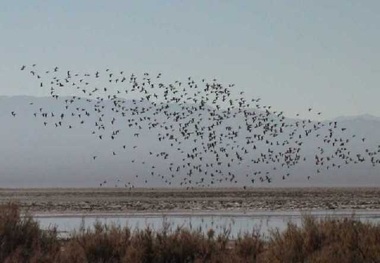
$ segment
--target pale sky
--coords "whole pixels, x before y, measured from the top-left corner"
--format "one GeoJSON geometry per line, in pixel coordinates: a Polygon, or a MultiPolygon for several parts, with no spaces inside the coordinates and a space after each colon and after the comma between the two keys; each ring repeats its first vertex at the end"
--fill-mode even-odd
{"type": "Polygon", "coordinates": [[[235,83],[238,90],[244,90],[248,96],[261,97],[263,104],[270,104],[276,109],[285,111],[287,116],[293,116],[298,112],[305,113],[310,106],[323,113],[324,118],[332,118],[343,115],[370,114],[380,116],[380,11],[380,0],[356,1],[352,0],[244,1],[102,1],[95,0],[68,1],[23,1],[1,0],[0,11],[0,95],[22,95],[47,96],[47,92],[42,91],[29,75],[20,71],[21,65],[37,63],[40,68],[46,69],[57,66],[75,71],[92,71],[109,68],[129,73],[160,72],[170,80],[183,79],[192,76],[199,78],[217,79],[224,83],[235,83]]]}

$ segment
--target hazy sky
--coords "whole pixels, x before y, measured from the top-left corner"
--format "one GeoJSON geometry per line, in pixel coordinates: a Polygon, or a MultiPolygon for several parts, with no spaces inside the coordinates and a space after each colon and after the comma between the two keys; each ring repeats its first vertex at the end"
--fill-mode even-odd
{"type": "Polygon", "coordinates": [[[124,70],[129,73],[161,72],[172,80],[183,79],[188,76],[214,78],[226,83],[236,83],[235,89],[246,90],[247,96],[262,97],[262,102],[284,111],[291,116],[312,106],[323,113],[325,118],[366,113],[380,116],[380,33],[380,1],[329,0],[269,1],[109,1],[82,0],[78,1],[20,1],[2,0],[0,11],[0,95],[48,95],[38,87],[29,75],[19,71],[21,65],[36,63],[42,68],[57,66],[78,71],[89,71],[108,68],[124,70]]]}

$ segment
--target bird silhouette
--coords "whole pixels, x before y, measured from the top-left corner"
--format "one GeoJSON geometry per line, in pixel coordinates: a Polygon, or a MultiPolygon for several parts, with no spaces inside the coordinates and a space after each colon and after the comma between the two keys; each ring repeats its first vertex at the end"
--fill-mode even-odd
{"type": "MultiPolygon", "coordinates": [[[[64,112],[50,112],[41,107],[36,106],[33,115],[36,120],[42,119],[44,127],[51,123],[57,128],[74,130],[78,126],[88,125],[90,134],[104,145],[105,150],[112,145],[116,145],[110,155],[133,159],[127,165],[145,164],[159,162],[159,166],[145,166],[148,170],[145,176],[152,177],[171,187],[175,178],[178,185],[190,189],[194,187],[205,187],[243,183],[244,189],[248,189],[247,184],[270,183],[277,178],[284,180],[289,179],[291,169],[309,161],[315,166],[315,174],[353,164],[368,162],[372,165],[378,165],[380,161],[377,157],[380,149],[366,151],[360,154],[353,152],[350,145],[356,136],[347,133],[347,128],[342,126],[336,121],[325,122],[308,119],[286,119],[283,111],[274,111],[270,105],[263,105],[260,98],[250,98],[242,91],[237,91],[234,84],[223,85],[214,78],[210,82],[203,78],[199,83],[191,77],[171,83],[162,83],[162,73],[155,74],[143,73],[141,77],[131,73],[129,78],[124,71],[98,70],[93,73],[80,74],[70,70],[60,71],[58,67],[40,72],[35,66],[30,74],[38,80],[41,88],[48,88],[47,92],[54,100],[64,102],[64,112]],[[134,153],[138,151],[143,152],[146,147],[141,147],[148,138],[154,138],[158,146],[147,145],[148,149],[142,159],[134,158],[134,153]],[[318,141],[318,147],[313,149],[314,157],[309,159],[305,150],[312,140],[318,141]],[[85,97],[77,96],[63,97],[58,91],[78,91],[85,97]],[[130,133],[134,144],[127,144],[119,135],[124,133],[130,133]],[[240,175],[238,169],[251,171],[240,175]]],[[[125,179],[129,182],[116,181],[117,185],[134,188],[133,180],[144,176],[137,176],[125,179]]],[[[89,154],[94,161],[98,160],[97,155],[89,154]]],[[[99,186],[105,186],[107,181],[102,181],[99,186]]],[[[361,143],[365,143],[365,138],[361,138],[361,143]]],[[[149,183],[147,178],[141,182],[149,183]]],[[[310,106],[307,111],[314,111],[310,106]]],[[[23,71],[27,66],[21,66],[23,71]]],[[[12,117],[17,115],[12,111],[12,117]]],[[[316,113],[321,116],[321,112],[316,113]]]]}

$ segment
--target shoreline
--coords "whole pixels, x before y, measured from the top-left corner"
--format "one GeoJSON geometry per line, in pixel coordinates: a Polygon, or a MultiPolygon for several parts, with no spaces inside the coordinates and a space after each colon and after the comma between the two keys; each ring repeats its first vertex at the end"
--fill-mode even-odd
{"type": "Polygon", "coordinates": [[[127,214],[156,213],[160,214],[181,213],[206,213],[210,214],[227,213],[238,213],[242,214],[289,211],[337,211],[341,210],[348,211],[380,211],[380,188],[286,188],[276,189],[266,188],[243,190],[237,191],[233,189],[223,189],[180,191],[174,189],[164,190],[153,190],[139,189],[130,191],[123,189],[97,189],[92,188],[82,189],[63,188],[57,189],[43,188],[38,189],[0,189],[0,204],[14,202],[18,204],[22,212],[28,212],[33,214],[127,214]]]}
{"type": "Polygon", "coordinates": [[[372,218],[376,217],[380,217],[380,210],[328,210],[296,211],[251,211],[247,212],[233,211],[222,211],[218,212],[212,211],[175,211],[177,212],[170,211],[156,212],[152,211],[148,212],[140,212],[122,213],[112,212],[106,213],[102,212],[86,213],[77,212],[75,213],[71,212],[63,213],[49,213],[51,212],[29,214],[34,218],[80,218],[84,217],[115,218],[138,218],[142,217],[146,218],[181,217],[185,218],[192,217],[212,217],[247,218],[288,217],[301,217],[304,215],[310,215],[317,218],[330,217],[359,217],[364,218],[368,217],[372,218]]]}

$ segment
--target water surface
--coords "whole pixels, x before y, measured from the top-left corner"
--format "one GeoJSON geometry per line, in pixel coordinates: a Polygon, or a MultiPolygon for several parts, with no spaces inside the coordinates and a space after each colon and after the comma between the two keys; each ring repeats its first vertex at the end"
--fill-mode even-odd
{"type": "Polygon", "coordinates": [[[217,235],[227,231],[230,233],[230,238],[235,238],[240,234],[254,231],[263,235],[267,235],[271,229],[276,229],[283,231],[289,222],[293,223],[299,226],[302,224],[302,214],[312,215],[318,219],[327,217],[334,218],[353,218],[365,222],[380,223],[380,211],[349,211],[345,210],[341,211],[322,210],[307,212],[287,211],[271,212],[265,211],[245,213],[237,212],[208,212],[186,213],[143,213],[121,214],[99,214],[95,215],[73,214],[47,214],[33,215],[40,224],[43,229],[48,229],[49,227],[56,226],[59,232],[68,234],[75,230],[79,230],[81,226],[88,228],[92,228],[94,223],[98,222],[106,224],[115,224],[122,227],[129,226],[132,230],[139,229],[143,229],[149,227],[154,230],[160,230],[167,226],[173,230],[179,227],[195,230],[199,230],[205,233],[210,229],[214,229],[217,235]]]}

